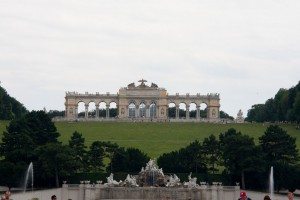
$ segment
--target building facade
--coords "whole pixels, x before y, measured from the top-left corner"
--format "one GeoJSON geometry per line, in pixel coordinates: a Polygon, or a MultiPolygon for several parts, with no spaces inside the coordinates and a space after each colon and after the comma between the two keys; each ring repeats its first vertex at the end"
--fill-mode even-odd
{"type": "Polygon", "coordinates": [[[196,114],[193,120],[200,120],[200,104],[206,104],[206,112],[207,120],[212,121],[219,120],[220,102],[219,94],[214,94],[200,95],[199,93],[195,95],[186,94],[182,95],[177,94],[173,95],[169,95],[166,89],[158,87],[157,84],[153,83],[149,86],[146,84],[146,80],[142,79],[137,87],[134,82],[125,87],[120,88],[118,94],[112,94],[108,93],[104,94],[97,93],[93,94],[86,93],[82,94],[75,92],[66,92],[65,101],[65,116],[66,120],[74,120],[78,119],[78,107],[79,103],[83,102],[85,106],[85,114],[84,119],[89,120],[89,106],[91,102],[95,103],[95,115],[93,119],[99,119],[99,109],[100,103],[104,102],[106,105],[106,119],[110,119],[109,107],[112,102],[116,104],[117,108],[117,116],[115,119],[123,120],[130,119],[154,119],[165,120],[169,119],[168,112],[170,104],[174,106],[175,104],[175,119],[179,119],[179,104],[185,104],[185,120],[190,120],[190,105],[194,104],[196,108],[196,114]]]}

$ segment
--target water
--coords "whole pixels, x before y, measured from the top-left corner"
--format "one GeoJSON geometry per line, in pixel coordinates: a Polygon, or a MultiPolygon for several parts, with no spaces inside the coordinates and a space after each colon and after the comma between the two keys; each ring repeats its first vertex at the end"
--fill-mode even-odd
{"type": "Polygon", "coordinates": [[[22,191],[26,192],[27,187],[30,182],[30,178],[31,180],[31,190],[33,191],[34,176],[33,175],[33,166],[32,162],[31,162],[28,167],[27,171],[26,172],[24,184],[24,190],[22,191]]]}
{"type": "Polygon", "coordinates": [[[273,200],[274,192],[274,180],[273,171],[273,167],[272,165],[270,171],[269,184],[269,188],[270,196],[271,200],[273,200]]]}

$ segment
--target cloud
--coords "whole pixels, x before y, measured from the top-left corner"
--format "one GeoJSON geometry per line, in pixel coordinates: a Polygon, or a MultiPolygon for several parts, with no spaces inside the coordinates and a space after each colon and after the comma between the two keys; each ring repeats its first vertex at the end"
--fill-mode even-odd
{"type": "Polygon", "coordinates": [[[45,106],[49,109],[64,109],[64,91],[117,93],[119,88],[143,78],[167,89],[170,94],[181,93],[221,93],[221,109],[234,116],[240,108],[245,112],[254,104],[261,103],[273,96],[282,87],[289,88],[299,81],[300,26],[298,22],[300,5],[299,1],[260,1],[256,0],[249,2],[235,0],[223,1],[218,0],[188,1],[177,0],[173,1],[125,1],[115,0],[103,1],[91,0],[83,2],[78,0],[54,1],[45,0],[41,1],[32,0],[28,1],[13,0],[0,2],[0,53],[1,83],[12,95],[22,102],[30,109],[41,109],[45,106]]]}

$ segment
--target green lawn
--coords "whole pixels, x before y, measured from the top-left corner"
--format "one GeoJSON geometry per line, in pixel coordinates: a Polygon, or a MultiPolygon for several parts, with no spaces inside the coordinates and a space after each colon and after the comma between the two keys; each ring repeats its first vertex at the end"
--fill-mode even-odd
{"type": "MultiPolygon", "coordinates": [[[[56,122],[55,124],[61,135],[58,139],[66,145],[74,131],[77,131],[81,133],[85,139],[85,143],[88,147],[92,142],[97,140],[102,141],[110,141],[116,143],[120,146],[125,147],[134,147],[139,149],[148,154],[152,158],[157,158],[164,153],[166,153],[186,146],[196,139],[202,142],[204,138],[208,137],[211,133],[217,136],[231,128],[235,129],[254,138],[256,143],[258,143],[258,139],[264,132],[269,124],[264,125],[260,123],[252,124],[221,124],[199,123],[155,123],[135,122],[137,123],[129,122],[56,122]]],[[[294,125],[279,125],[290,135],[297,138],[297,146],[300,147],[300,130],[296,130],[294,125]]],[[[6,126],[10,122],[6,121],[0,121],[0,134],[1,136],[6,126]]]]}
{"type": "MultiPolygon", "coordinates": [[[[73,123],[63,122],[54,123],[61,134],[60,140],[66,144],[75,130],[82,133],[88,147],[95,140],[114,142],[123,147],[134,147],[139,149],[148,154],[152,158],[157,158],[164,153],[166,153],[186,146],[196,139],[202,142],[204,138],[208,137],[211,133],[217,136],[231,128],[235,129],[254,138],[256,143],[258,143],[258,139],[264,132],[269,124],[264,125],[260,123],[254,124],[221,124],[199,123],[151,123],[135,122],[137,123],[129,122],[75,122],[73,123]]],[[[295,129],[295,125],[282,125],[280,126],[292,136],[297,138],[297,146],[300,147],[300,131],[295,129]]]]}

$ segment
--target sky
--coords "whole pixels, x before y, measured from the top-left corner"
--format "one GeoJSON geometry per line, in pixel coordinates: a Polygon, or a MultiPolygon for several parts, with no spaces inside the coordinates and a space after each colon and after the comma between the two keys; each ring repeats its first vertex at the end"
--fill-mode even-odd
{"type": "Polygon", "coordinates": [[[191,95],[213,93],[220,93],[221,110],[236,118],[240,108],[245,116],[252,105],[263,103],[267,100],[274,97],[280,88],[288,89],[296,85],[300,79],[300,0],[294,0],[187,0],[77,0],[0,0],[0,84],[9,94],[20,102],[29,110],[64,110],[65,92],[70,91],[96,93],[107,93],[116,94],[120,88],[142,79],[146,79],[148,84],[155,83],[160,87],[165,88],[170,95],[189,93],[191,95]]]}

